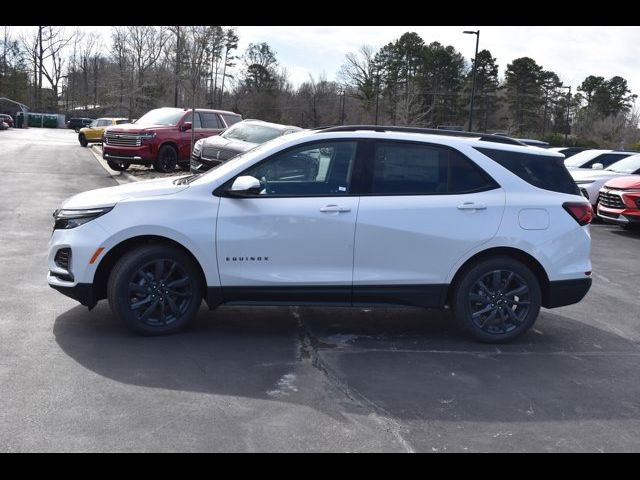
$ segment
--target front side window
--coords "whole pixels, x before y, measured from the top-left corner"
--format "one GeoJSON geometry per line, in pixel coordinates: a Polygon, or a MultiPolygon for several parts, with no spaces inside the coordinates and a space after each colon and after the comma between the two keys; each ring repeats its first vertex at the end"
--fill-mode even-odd
{"type": "Polygon", "coordinates": [[[592,160],[584,164],[582,168],[591,168],[596,163],[601,163],[605,169],[607,167],[623,159],[632,155],[632,153],[625,153],[627,154],[619,153],[609,153],[607,154],[603,154],[598,156],[592,160]]]}
{"type": "Polygon", "coordinates": [[[327,196],[344,195],[348,193],[350,175],[356,152],[356,142],[336,142],[332,143],[318,143],[292,149],[274,156],[253,167],[242,174],[252,176],[260,180],[263,187],[259,196],[327,196]]]}
{"type": "Polygon", "coordinates": [[[393,142],[378,142],[375,149],[373,165],[373,178],[371,194],[406,195],[455,194],[476,192],[496,188],[497,184],[484,172],[472,162],[457,151],[435,146],[393,142]]]}
{"type": "Polygon", "coordinates": [[[192,112],[188,112],[190,113],[186,115],[184,119],[184,122],[192,122],[192,125],[192,128],[197,129],[201,128],[201,124],[200,115],[197,111],[195,114],[195,122],[193,122],[192,121],[192,112]]]}

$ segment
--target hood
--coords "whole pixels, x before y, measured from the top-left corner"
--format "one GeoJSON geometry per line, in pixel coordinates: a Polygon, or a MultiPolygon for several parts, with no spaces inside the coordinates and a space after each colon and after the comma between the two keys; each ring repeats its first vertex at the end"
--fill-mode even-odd
{"type": "Polygon", "coordinates": [[[60,208],[71,209],[83,209],[105,207],[112,206],[119,202],[127,199],[158,196],[175,194],[190,187],[187,185],[174,185],[173,183],[177,177],[166,178],[136,182],[129,184],[92,190],[78,194],[65,200],[60,208]]]}
{"type": "Polygon", "coordinates": [[[171,129],[176,129],[177,127],[173,125],[165,125],[143,124],[121,124],[114,126],[109,126],[109,132],[134,133],[142,133],[148,130],[157,130],[162,129],[166,130],[171,129]]]}
{"type": "Polygon", "coordinates": [[[591,180],[595,181],[600,179],[612,177],[621,176],[622,174],[611,171],[604,170],[582,169],[578,169],[574,170],[570,170],[570,173],[574,180],[574,181],[591,180]]]}
{"type": "Polygon", "coordinates": [[[625,176],[613,179],[608,181],[605,185],[607,187],[617,189],[640,189],[640,175],[632,175],[630,176],[625,176]]]}
{"type": "Polygon", "coordinates": [[[240,140],[223,138],[225,137],[217,135],[215,136],[207,137],[203,142],[202,146],[209,148],[217,148],[239,152],[243,152],[253,148],[258,144],[240,140]]]}

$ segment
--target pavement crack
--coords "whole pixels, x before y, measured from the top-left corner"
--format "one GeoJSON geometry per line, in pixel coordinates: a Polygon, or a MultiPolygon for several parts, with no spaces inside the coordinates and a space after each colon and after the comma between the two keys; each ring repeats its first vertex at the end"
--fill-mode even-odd
{"type": "Polygon", "coordinates": [[[405,452],[410,453],[415,453],[415,449],[411,445],[404,437],[402,432],[408,429],[394,419],[391,413],[362,394],[350,388],[347,384],[328,363],[324,361],[320,353],[320,348],[335,348],[337,345],[321,341],[310,329],[300,312],[298,307],[291,307],[291,312],[297,323],[299,344],[298,355],[298,360],[302,362],[308,362],[316,369],[324,375],[327,380],[343,394],[350,401],[356,405],[369,410],[374,421],[395,438],[405,452]]]}

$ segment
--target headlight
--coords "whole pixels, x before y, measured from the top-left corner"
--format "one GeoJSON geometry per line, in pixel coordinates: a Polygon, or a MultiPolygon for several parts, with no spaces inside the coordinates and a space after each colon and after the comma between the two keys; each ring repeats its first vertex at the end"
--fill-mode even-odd
{"type": "Polygon", "coordinates": [[[193,148],[193,155],[195,156],[199,156],[202,148],[203,140],[204,139],[199,139],[201,140],[196,141],[193,148]]]}
{"type": "Polygon", "coordinates": [[[153,132],[145,132],[147,133],[143,133],[139,134],[143,144],[146,140],[147,141],[154,139],[157,135],[157,133],[153,132]]]}
{"type": "Polygon", "coordinates": [[[53,216],[55,220],[54,229],[71,229],[84,224],[94,219],[111,211],[113,207],[104,207],[106,208],[84,209],[61,209],[54,211],[53,216]]]}

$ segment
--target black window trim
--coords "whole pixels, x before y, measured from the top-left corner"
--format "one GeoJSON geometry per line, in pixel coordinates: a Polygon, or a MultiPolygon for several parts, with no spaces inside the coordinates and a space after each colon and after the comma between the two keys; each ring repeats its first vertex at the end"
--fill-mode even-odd
{"type": "Polygon", "coordinates": [[[281,198],[293,198],[354,197],[363,195],[357,192],[352,192],[352,180],[357,169],[357,165],[362,161],[361,154],[361,146],[362,140],[357,138],[338,138],[334,139],[315,140],[295,145],[279,151],[271,155],[248,167],[215,189],[212,193],[215,196],[223,198],[238,198],[226,193],[226,191],[238,177],[242,176],[248,171],[257,167],[275,157],[306,146],[331,143],[356,143],[356,148],[353,163],[348,180],[347,192],[337,195],[320,194],[272,195],[248,195],[240,197],[242,198],[262,198],[266,199],[281,198]]]}
{"type": "Polygon", "coordinates": [[[363,160],[368,168],[364,169],[363,187],[360,196],[378,196],[382,197],[405,196],[446,196],[465,195],[495,190],[501,188],[501,185],[487,172],[479,165],[458,149],[450,146],[436,143],[411,140],[383,139],[367,139],[367,142],[371,144],[368,158],[363,160]],[[396,143],[405,145],[410,144],[420,146],[432,147],[457,153],[464,159],[470,163],[482,176],[486,177],[488,183],[488,187],[459,192],[440,192],[418,193],[375,193],[371,191],[373,186],[373,167],[375,150],[377,143],[396,143]]]}

